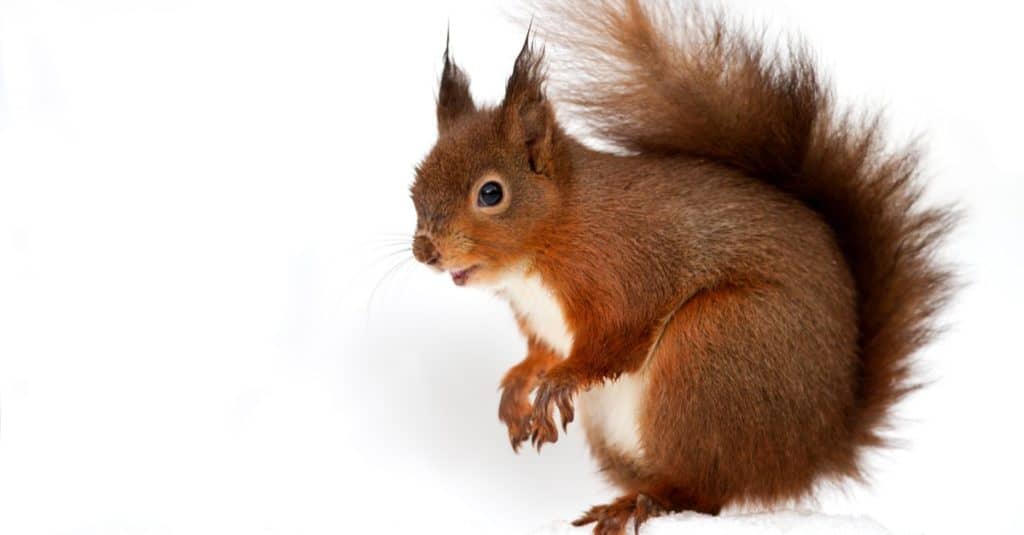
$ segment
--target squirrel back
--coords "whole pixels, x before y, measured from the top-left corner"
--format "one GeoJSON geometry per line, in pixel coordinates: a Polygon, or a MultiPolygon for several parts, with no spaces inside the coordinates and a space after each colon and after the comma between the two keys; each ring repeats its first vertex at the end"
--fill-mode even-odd
{"type": "Polygon", "coordinates": [[[934,259],[934,250],[956,219],[954,210],[921,207],[919,152],[913,147],[886,152],[877,115],[861,118],[838,110],[809,53],[802,45],[791,46],[789,55],[775,55],[762,39],[728,24],[724,16],[688,4],[679,11],[628,0],[621,2],[592,2],[557,5],[553,2],[540,5],[537,19],[548,42],[567,52],[580,74],[562,84],[561,98],[596,135],[634,153],[696,158],[735,168],[800,200],[820,215],[832,229],[854,279],[858,314],[859,380],[856,390],[856,407],[847,426],[859,446],[883,446],[887,418],[894,403],[919,386],[911,376],[911,356],[935,335],[934,317],[951,292],[951,272],[934,259]],[[544,20],[558,21],[558,27],[543,28],[544,20]]]}

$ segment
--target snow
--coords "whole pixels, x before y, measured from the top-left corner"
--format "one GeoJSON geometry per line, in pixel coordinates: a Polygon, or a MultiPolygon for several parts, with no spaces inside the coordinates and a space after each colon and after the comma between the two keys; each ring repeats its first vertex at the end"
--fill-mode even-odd
{"type": "MultiPolygon", "coordinates": [[[[712,516],[695,513],[681,513],[654,518],[645,523],[640,530],[641,535],[823,535],[893,535],[891,532],[872,519],[865,517],[830,515],[812,512],[788,511],[777,512],[712,516]]],[[[589,534],[594,526],[574,527],[569,522],[559,522],[534,532],[530,535],[576,535],[589,534]]],[[[626,533],[632,534],[633,526],[629,525],[626,533]]]]}

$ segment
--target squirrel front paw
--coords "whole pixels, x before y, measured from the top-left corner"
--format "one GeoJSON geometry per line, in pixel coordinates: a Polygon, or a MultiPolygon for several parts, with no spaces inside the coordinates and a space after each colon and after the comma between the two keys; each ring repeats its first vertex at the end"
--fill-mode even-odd
{"type": "Polygon", "coordinates": [[[574,420],[573,396],[579,387],[579,382],[566,369],[556,368],[545,375],[539,380],[533,405],[533,411],[531,419],[531,442],[539,452],[544,443],[555,443],[559,437],[552,413],[556,405],[561,415],[563,431],[567,430],[567,425],[574,420]]]}
{"type": "Polygon", "coordinates": [[[532,429],[531,422],[533,409],[529,397],[529,390],[524,380],[511,380],[502,385],[502,393],[499,405],[499,419],[507,426],[510,442],[514,452],[518,453],[519,446],[530,437],[532,429]]]}

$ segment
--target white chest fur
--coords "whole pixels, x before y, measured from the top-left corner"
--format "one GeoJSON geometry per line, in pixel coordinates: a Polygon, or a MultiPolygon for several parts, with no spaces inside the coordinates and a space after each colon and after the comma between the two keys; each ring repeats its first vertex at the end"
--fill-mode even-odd
{"type": "MultiPolygon", "coordinates": [[[[580,394],[577,401],[581,418],[586,426],[599,434],[607,445],[630,457],[638,458],[642,455],[638,425],[643,389],[643,372],[624,374],[615,381],[606,382],[580,394]]],[[[569,330],[561,304],[554,293],[547,287],[538,275],[515,271],[505,276],[495,287],[495,291],[509,300],[514,309],[537,337],[564,357],[570,353],[574,342],[574,334],[569,330]]]]}
{"type": "Polygon", "coordinates": [[[542,341],[564,357],[568,355],[572,349],[574,338],[567,325],[561,305],[553,292],[546,286],[538,275],[516,271],[504,276],[495,290],[509,300],[513,308],[523,319],[531,331],[542,341]]]}

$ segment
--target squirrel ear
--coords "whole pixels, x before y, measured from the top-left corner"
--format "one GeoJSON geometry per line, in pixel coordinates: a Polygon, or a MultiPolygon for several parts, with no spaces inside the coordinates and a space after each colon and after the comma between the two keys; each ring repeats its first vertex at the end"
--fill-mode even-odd
{"type": "Polygon", "coordinates": [[[437,101],[437,117],[439,133],[445,133],[454,123],[462,115],[475,111],[475,106],[469,91],[469,80],[465,73],[451,60],[449,50],[449,38],[446,36],[446,46],[444,54],[444,64],[437,101]]]}
{"type": "Polygon", "coordinates": [[[532,171],[539,174],[551,174],[553,151],[552,145],[556,127],[554,112],[544,93],[543,50],[535,53],[531,41],[530,30],[516,60],[513,72],[508,80],[500,117],[504,131],[510,141],[525,145],[530,166],[532,171]]]}

